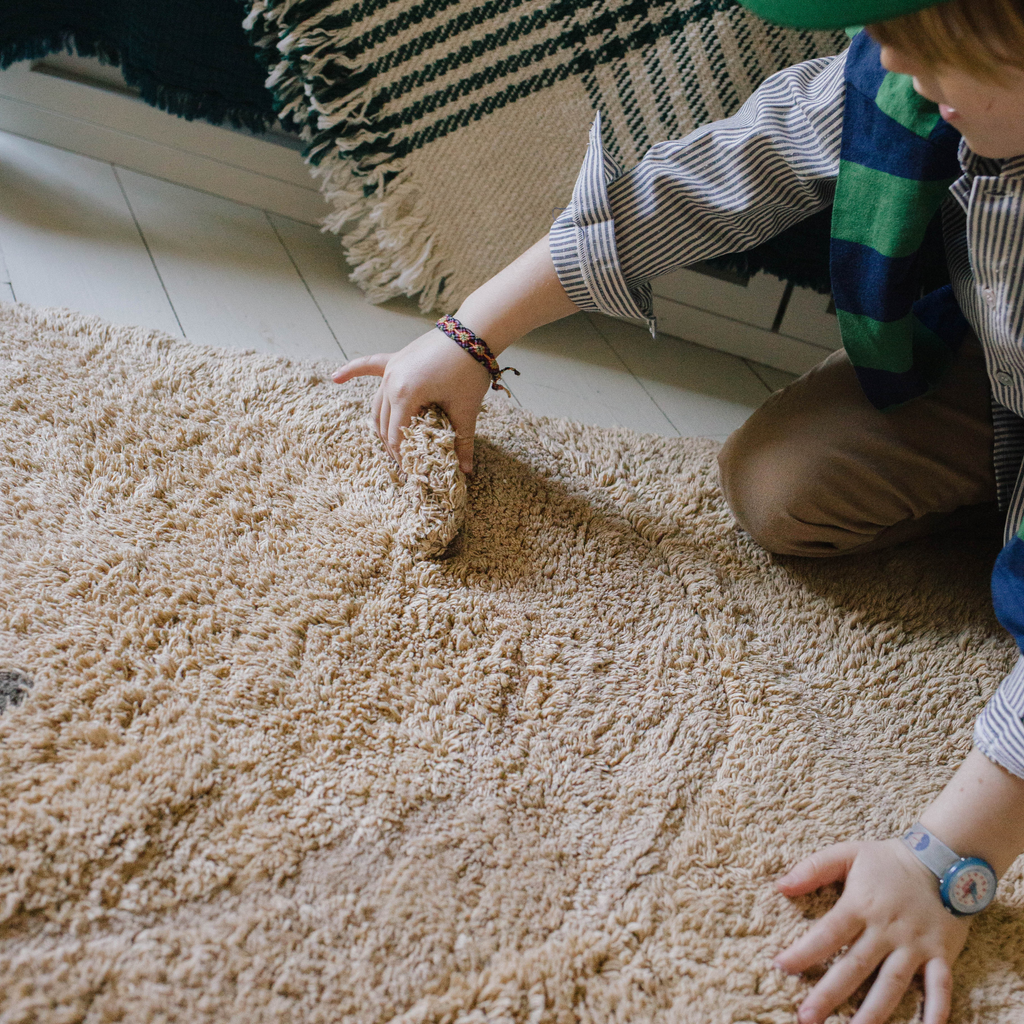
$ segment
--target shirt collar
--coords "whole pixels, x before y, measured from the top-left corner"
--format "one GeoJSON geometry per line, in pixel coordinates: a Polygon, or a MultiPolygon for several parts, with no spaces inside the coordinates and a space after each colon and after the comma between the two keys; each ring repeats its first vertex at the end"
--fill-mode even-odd
{"type": "Polygon", "coordinates": [[[958,147],[958,159],[964,174],[949,187],[951,193],[966,212],[974,180],[979,177],[986,177],[1007,179],[1012,178],[1024,179],[1024,155],[1001,159],[981,157],[972,151],[962,137],[958,147]]]}
{"type": "MultiPolygon", "coordinates": [[[[965,175],[972,177],[998,177],[1002,170],[1003,165],[1006,161],[990,158],[982,157],[974,153],[969,147],[965,139],[961,138],[958,147],[958,160],[965,175]]],[[[1016,157],[1012,160],[1022,159],[1016,157]]]]}
{"type": "Polygon", "coordinates": [[[1001,176],[1005,178],[1013,177],[1016,178],[1024,178],[1024,155],[1018,155],[1001,161],[1001,176]]]}

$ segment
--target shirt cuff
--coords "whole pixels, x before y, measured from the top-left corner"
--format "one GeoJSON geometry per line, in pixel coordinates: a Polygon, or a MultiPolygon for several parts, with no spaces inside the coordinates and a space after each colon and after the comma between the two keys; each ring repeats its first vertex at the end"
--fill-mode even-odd
{"type": "Polygon", "coordinates": [[[1016,776],[1024,779],[1024,656],[1022,656],[983,709],[975,724],[974,744],[988,758],[1016,776]]]}
{"type": "Polygon", "coordinates": [[[601,116],[599,111],[591,128],[588,146],[574,189],[571,205],[557,218],[549,233],[549,245],[554,266],[559,279],[572,301],[583,310],[604,313],[615,317],[644,321],[654,334],[656,325],[650,283],[641,282],[629,287],[620,267],[616,245],[614,217],[606,186],[623,175],[622,171],[603,147],[601,132],[601,116]]]}

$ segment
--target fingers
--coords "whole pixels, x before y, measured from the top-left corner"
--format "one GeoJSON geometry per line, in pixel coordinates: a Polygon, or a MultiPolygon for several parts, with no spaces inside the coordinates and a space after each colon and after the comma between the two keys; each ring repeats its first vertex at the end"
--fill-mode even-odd
{"type": "Polygon", "coordinates": [[[867,996],[852,1020],[850,1024],[881,1024],[890,1017],[914,979],[919,962],[904,950],[896,950],[889,955],[883,964],[867,996]]]}
{"type": "Polygon", "coordinates": [[[371,418],[379,438],[394,461],[401,466],[401,448],[404,437],[402,429],[412,423],[413,411],[407,406],[393,405],[382,385],[374,397],[371,418]]]}
{"type": "Polygon", "coordinates": [[[392,353],[383,353],[358,358],[351,360],[333,373],[332,380],[336,383],[343,383],[356,377],[370,375],[383,376],[392,353]]]}
{"type": "Polygon", "coordinates": [[[925,1005],[922,1024],[945,1024],[950,1014],[952,989],[952,973],[949,965],[942,957],[934,957],[926,963],[924,975],[925,987],[925,1005]]]}
{"type": "Polygon", "coordinates": [[[841,902],[818,921],[800,938],[774,959],[775,966],[789,973],[800,973],[830,957],[857,938],[863,930],[864,924],[862,920],[846,912],[841,902]]]}
{"type": "Polygon", "coordinates": [[[461,470],[467,475],[472,473],[473,465],[474,441],[477,413],[467,414],[449,414],[455,434],[455,449],[461,470]]]}
{"type": "Polygon", "coordinates": [[[462,437],[457,435],[455,442],[455,449],[460,468],[466,475],[472,474],[473,468],[474,436],[462,437]]]}
{"type": "MultiPolygon", "coordinates": [[[[479,363],[468,361],[468,367],[460,362],[453,369],[442,359],[439,365],[434,351],[421,352],[423,339],[418,339],[398,353],[375,354],[351,360],[333,373],[332,379],[339,384],[359,376],[376,375],[383,380],[373,399],[371,419],[378,436],[393,459],[399,463],[405,429],[415,416],[431,404],[438,405],[448,414],[456,433],[456,451],[460,467],[466,473],[472,472],[474,435],[477,415],[489,379],[479,363]]],[[[449,354],[450,343],[445,339],[444,354],[449,354]]],[[[464,354],[455,348],[454,352],[463,360],[464,354]]]]}
{"type": "Polygon", "coordinates": [[[400,462],[400,450],[404,436],[401,428],[408,426],[412,419],[412,413],[408,406],[403,407],[391,405],[386,435],[386,444],[395,459],[400,462]]]}
{"type": "Polygon", "coordinates": [[[787,896],[802,895],[813,891],[827,884],[845,879],[854,861],[857,851],[857,843],[840,843],[819,851],[801,861],[776,881],[776,888],[787,896]]]}
{"type": "MultiPolygon", "coordinates": [[[[392,353],[383,353],[358,358],[351,360],[333,373],[332,380],[336,383],[340,384],[357,377],[370,375],[383,377],[392,353]]],[[[371,408],[371,420],[379,437],[394,459],[398,461],[398,445],[389,443],[389,426],[391,418],[390,403],[382,386],[375,392],[371,408]]]]}
{"type": "Polygon", "coordinates": [[[969,925],[949,915],[936,897],[934,883],[895,838],[883,841],[842,844],[824,850],[800,863],[777,883],[780,890],[795,895],[841,879],[844,883],[843,893],[835,907],[775,959],[779,968],[796,973],[832,957],[845,947],[850,948],[835,960],[801,1005],[798,1015],[799,1024],[820,1024],[838,1005],[850,997],[877,967],[878,973],[851,1024],[881,1024],[889,1018],[923,965],[925,980],[925,1024],[946,1024],[950,1012],[952,983],[950,965],[964,945],[969,925]]]}
{"type": "Polygon", "coordinates": [[[371,405],[371,409],[370,422],[380,437],[380,420],[381,408],[384,396],[384,391],[382,385],[375,393],[371,405]]]}
{"type": "Polygon", "coordinates": [[[389,442],[389,425],[392,414],[392,410],[389,398],[383,388],[380,389],[381,401],[380,410],[377,422],[377,431],[380,438],[392,459],[398,461],[397,450],[393,450],[389,442]]]}
{"type": "Polygon", "coordinates": [[[824,1021],[832,1010],[850,996],[869,976],[888,951],[866,935],[852,946],[824,975],[801,1005],[797,1014],[799,1024],[819,1024],[824,1021]]]}

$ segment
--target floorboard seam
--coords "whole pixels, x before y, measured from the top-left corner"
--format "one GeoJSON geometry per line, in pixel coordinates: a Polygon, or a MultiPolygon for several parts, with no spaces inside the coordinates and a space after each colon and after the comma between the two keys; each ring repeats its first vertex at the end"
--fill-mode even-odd
{"type": "Polygon", "coordinates": [[[187,339],[187,335],[180,320],[174,303],[140,224],[122,181],[116,165],[110,164],[115,178],[120,189],[137,231],[146,251],[175,319],[182,337],[187,339]]]}
{"type": "Polygon", "coordinates": [[[344,359],[348,360],[349,358],[333,329],[330,323],[290,250],[287,243],[283,238],[268,211],[264,210],[263,213],[266,220],[283,249],[327,328],[344,359]]]}
{"type": "Polygon", "coordinates": [[[587,321],[614,354],[625,371],[638,385],[672,428],[677,436],[683,436],[681,431],[643,382],[630,368],[614,345],[593,318],[586,314],[587,321]]]}

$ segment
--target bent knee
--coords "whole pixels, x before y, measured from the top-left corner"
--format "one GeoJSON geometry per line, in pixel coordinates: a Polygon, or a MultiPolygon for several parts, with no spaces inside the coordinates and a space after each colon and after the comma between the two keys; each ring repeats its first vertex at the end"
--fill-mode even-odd
{"type": "Polygon", "coordinates": [[[763,548],[777,554],[823,557],[840,554],[869,542],[872,537],[854,534],[832,521],[827,509],[828,497],[823,491],[821,477],[805,459],[795,459],[787,448],[759,443],[740,428],[727,441],[719,453],[718,460],[723,493],[738,524],[763,548]]]}

